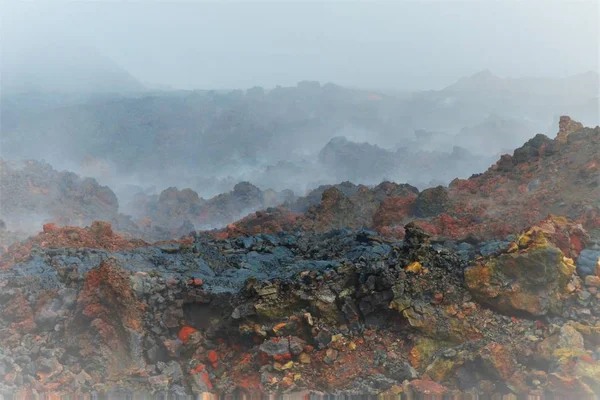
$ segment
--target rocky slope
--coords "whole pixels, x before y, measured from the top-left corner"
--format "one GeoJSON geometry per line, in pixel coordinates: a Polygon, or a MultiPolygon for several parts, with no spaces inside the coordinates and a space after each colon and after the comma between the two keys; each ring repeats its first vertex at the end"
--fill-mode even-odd
{"type": "Polygon", "coordinates": [[[567,117],[561,117],[559,132],[553,140],[539,133],[511,155],[503,155],[492,167],[482,174],[474,175],[468,179],[456,179],[447,187],[440,186],[422,191],[393,183],[385,182],[373,188],[358,186],[350,193],[345,193],[334,185],[322,192],[322,200],[305,211],[292,206],[262,211],[231,225],[218,235],[225,237],[268,232],[303,230],[326,231],[333,228],[369,228],[386,235],[402,237],[404,224],[414,221],[435,237],[441,239],[462,239],[470,237],[474,240],[503,236],[521,230],[551,214],[563,216],[583,224],[592,231],[600,227],[600,128],[586,128],[567,117]]]}
{"type": "Polygon", "coordinates": [[[178,238],[196,229],[210,229],[223,226],[257,210],[279,205],[294,198],[292,191],[276,192],[272,190],[262,190],[246,182],[237,183],[232,191],[207,199],[200,198],[196,192],[188,188],[182,190],[172,187],[165,190],[158,195],[148,195],[141,192],[133,196],[133,202],[124,206],[132,213],[131,217],[124,214],[115,194],[108,186],[101,185],[94,179],[80,177],[72,172],[56,170],[48,163],[31,160],[20,162],[0,161],[0,252],[15,242],[37,232],[43,224],[54,223],[60,226],[69,225],[83,227],[97,220],[109,221],[118,232],[150,241],[178,238]]]}
{"type": "Polygon", "coordinates": [[[27,232],[38,231],[42,223],[53,222],[63,225],[76,225],[80,226],[89,225],[93,220],[101,219],[116,224],[126,231],[134,228],[133,224],[118,212],[119,204],[116,196],[112,190],[106,186],[99,185],[95,179],[89,178],[82,178],[71,172],[54,170],[48,163],[30,160],[22,162],[9,162],[0,160],[0,217],[9,230],[17,232],[27,232]]]}
{"type": "Polygon", "coordinates": [[[404,242],[389,241],[373,232],[341,230],[320,234],[311,233],[263,235],[221,241],[202,233],[181,241],[150,246],[121,240],[103,223],[77,233],[91,242],[79,242],[68,228],[49,228],[21,250],[21,259],[3,266],[0,276],[0,394],[16,391],[22,396],[35,393],[148,393],[197,394],[207,392],[236,395],[307,390],[343,394],[505,394],[591,397],[600,392],[600,313],[600,266],[583,280],[576,271],[582,248],[588,247],[599,263],[600,252],[594,250],[585,231],[561,218],[551,218],[506,242],[488,242],[475,245],[435,243],[416,225],[406,225],[404,242]]]}

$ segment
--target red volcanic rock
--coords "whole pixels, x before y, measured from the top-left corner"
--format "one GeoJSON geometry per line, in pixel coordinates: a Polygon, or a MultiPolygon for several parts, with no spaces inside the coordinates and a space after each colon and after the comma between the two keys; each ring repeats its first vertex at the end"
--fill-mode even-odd
{"type": "Polygon", "coordinates": [[[12,295],[12,299],[8,303],[3,306],[2,313],[3,318],[15,322],[21,322],[33,316],[31,307],[28,302],[23,295],[19,289],[12,295]]]}
{"type": "Polygon", "coordinates": [[[145,307],[136,297],[131,286],[131,282],[127,273],[109,261],[104,261],[97,267],[91,270],[86,274],[83,288],[78,297],[75,316],[67,327],[68,335],[72,347],[79,349],[81,355],[92,354],[98,356],[105,357],[108,367],[115,371],[143,368],[145,363],[135,343],[136,337],[140,338],[143,334],[143,318],[145,307]]]}
{"type": "Polygon", "coordinates": [[[102,221],[93,221],[90,227],[85,228],[73,227],[69,226],[65,227],[58,227],[52,223],[45,224],[41,233],[21,243],[16,243],[9,247],[7,253],[3,254],[0,259],[0,269],[6,268],[13,264],[25,261],[29,258],[30,251],[33,247],[54,248],[91,248],[102,249],[111,251],[128,250],[138,247],[143,247],[149,244],[139,239],[131,239],[118,235],[113,232],[110,224],[102,221]]]}
{"type": "Polygon", "coordinates": [[[215,237],[219,239],[233,238],[243,236],[255,235],[261,233],[273,234],[284,231],[291,231],[295,229],[295,225],[300,215],[288,211],[282,208],[270,208],[263,211],[258,211],[235,223],[230,224],[225,228],[221,230],[212,232],[215,237]]]}
{"type": "MultiPolygon", "coordinates": [[[[4,304],[0,310],[0,318],[9,324],[9,331],[23,334],[32,332],[36,327],[32,308],[29,303],[20,290],[15,290],[11,297],[12,297],[8,302],[4,304]]],[[[2,339],[2,335],[0,335],[0,339],[2,339]]]]}
{"type": "MultiPolygon", "coordinates": [[[[402,246],[373,232],[281,235],[281,240],[241,240],[219,241],[197,234],[177,242],[182,246],[158,246],[153,249],[134,249],[148,244],[119,237],[108,224],[96,222],[89,228],[60,228],[48,223],[41,234],[10,250],[10,262],[27,259],[33,246],[40,256],[21,271],[16,267],[0,273],[0,348],[2,381],[12,386],[23,382],[39,392],[66,391],[74,387],[101,392],[113,385],[163,391],[177,386],[195,394],[210,392],[226,395],[309,390],[355,393],[403,393],[435,398],[462,390],[489,397],[496,390],[517,395],[545,393],[578,396],[600,389],[600,365],[596,359],[600,322],[597,282],[589,276],[582,285],[572,260],[590,243],[586,228],[600,225],[597,167],[600,132],[561,120],[561,141],[538,136],[482,174],[419,193],[417,189],[387,182],[372,188],[347,184],[326,188],[299,204],[260,211],[213,234],[221,238],[286,231],[325,231],[334,228],[370,228],[386,235],[406,236],[402,246]],[[469,242],[516,233],[509,242],[466,265],[461,253],[439,248],[434,239],[467,238],[469,242]],[[72,251],[72,247],[91,247],[115,252],[72,251]],[[97,256],[110,258],[97,265],[97,256]],[[60,265],[64,258],[72,265],[60,265]]],[[[192,205],[197,201],[192,192],[174,193],[164,198],[168,210],[189,212],[188,206],[177,203],[182,198],[192,205]]],[[[254,199],[256,190],[244,184],[236,189],[241,199],[254,199]]]]}
{"type": "Polygon", "coordinates": [[[577,258],[582,249],[584,248],[589,240],[589,236],[580,224],[571,223],[564,217],[549,216],[532,227],[525,235],[536,236],[541,234],[560,249],[567,257],[573,258],[577,258]]]}
{"type": "MultiPolygon", "coordinates": [[[[462,390],[478,395],[507,394],[523,395],[564,390],[549,380],[555,372],[563,384],[589,385],[598,390],[598,364],[594,357],[600,330],[597,298],[581,304],[583,287],[573,289],[563,303],[560,317],[543,302],[553,302],[574,269],[551,239],[575,249],[571,236],[585,238],[579,227],[560,218],[550,218],[517,236],[513,245],[487,258],[478,259],[474,277],[457,254],[449,249],[441,251],[416,224],[406,224],[404,245],[389,244],[392,254],[376,254],[386,240],[374,232],[280,235],[291,246],[283,253],[280,245],[267,241],[248,249],[243,240],[217,241],[196,234],[192,248],[164,252],[165,247],[119,251],[97,266],[87,251],[38,250],[40,255],[70,256],[74,264],[61,268],[56,280],[41,283],[35,274],[19,278],[18,266],[0,275],[0,349],[12,358],[1,366],[5,371],[0,381],[19,382],[24,371],[18,362],[32,363],[37,370],[27,385],[41,392],[81,390],[103,392],[115,386],[141,390],[166,390],[177,385],[194,394],[209,392],[216,394],[297,391],[408,394],[439,397],[462,390]],[[240,264],[249,272],[254,266],[239,261],[254,258],[272,276],[268,279],[234,278],[240,264]],[[203,272],[197,279],[198,265],[190,262],[204,256],[214,273],[203,272]],[[322,263],[324,258],[338,263],[334,268],[313,269],[306,261],[322,263]],[[541,319],[522,318],[523,311],[549,317],[541,319]],[[273,266],[279,250],[286,265],[273,266]],[[369,256],[372,269],[356,251],[369,256]],[[147,267],[128,264],[134,257],[147,267]],[[220,286],[227,281],[232,292],[224,292],[220,286]],[[174,267],[181,268],[181,274],[173,274],[174,267]],[[218,273],[219,265],[230,266],[218,273]]],[[[53,268],[52,263],[41,261],[41,267],[53,268]]],[[[362,200],[373,192],[362,192],[362,200]]]]}
{"type": "Polygon", "coordinates": [[[404,226],[407,221],[414,213],[414,209],[417,196],[416,194],[409,194],[403,197],[390,197],[383,200],[373,217],[373,225],[376,227],[387,227],[404,226]]]}
{"type": "Polygon", "coordinates": [[[185,344],[189,341],[191,335],[198,331],[194,328],[189,326],[185,326],[180,329],[180,330],[178,334],[178,338],[185,344]]]}
{"type": "Polygon", "coordinates": [[[44,162],[30,160],[19,162],[13,162],[0,160],[0,200],[4,221],[10,229],[24,229],[31,233],[27,226],[22,226],[23,221],[50,220],[65,225],[74,225],[79,226],[88,225],[95,220],[106,220],[124,223],[121,228],[127,229],[132,227],[118,212],[119,203],[116,196],[109,187],[99,185],[95,179],[89,178],[83,178],[71,172],[54,170],[50,165],[44,162]]]}
{"type": "Polygon", "coordinates": [[[219,358],[218,353],[214,350],[210,350],[207,357],[209,362],[215,367],[218,362],[219,358]]]}
{"type": "Polygon", "coordinates": [[[289,191],[277,192],[270,190],[263,191],[248,182],[240,182],[234,186],[232,191],[220,194],[208,200],[199,197],[197,193],[190,189],[179,190],[173,187],[166,189],[157,196],[149,196],[142,193],[136,195],[134,202],[131,206],[135,210],[138,226],[142,228],[145,234],[155,239],[168,239],[184,235],[196,229],[210,229],[217,225],[229,224],[251,212],[258,210],[277,206],[294,197],[293,192],[289,191]]]}

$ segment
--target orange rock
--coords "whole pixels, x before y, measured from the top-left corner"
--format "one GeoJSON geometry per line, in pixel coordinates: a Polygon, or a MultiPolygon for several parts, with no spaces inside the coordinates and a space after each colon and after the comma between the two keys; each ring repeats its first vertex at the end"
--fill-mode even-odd
{"type": "Polygon", "coordinates": [[[210,350],[208,353],[208,359],[210,363],[214,366],[216,366],[217,363],[219,358],[218,353],[214,350],[210,350]]]}
{"type": "Polygon", "coordinates": [[[304,348],[304,352],[306,352],[308,354],[312,353],[314,350],[314,346],[310,345],[305,345],[304,348]]]}
{"type": "Polygon", "coordinates": [[[197,331],[195,328],[189,326],[185,326],[180,329],[180,330],[178,334],[178,338],[185,344],[188,343],[190,336],[197,331]]]}
{"type": "Polygon", "coordinates": [[[55,223],[47,223],[43,225],[43,231],[44,233],[48,233],[56,231],[58,229],[55,223]]]}
{"type": "Polygon", "coordinates": [[[288,351],[287,353],[281,354],[277,354],[273,355],[273,360],[281,363],[291,360],[292,358],[291,354],[288,351]]]}
{"type": "Polygon", "coordinates": [[[201,372],[205,370],[205,366],[204,365],[199,363],[195,368],[190,371],[191,374],[196,374],[201,372]]]}
{"type": "Polygon", "coordinates": [[[198,287],[203,286],[203,280],[199,278],[195,278],[197,279],[193,279],[188,282],[189,285],[198,287]]]}
{"type": "Polygon", "coordinates": [[[411,263],[404,269],[408,272],[415,273],[415,274],[421,272],[423,268],[420,262],[416,261],[411,263]]]}

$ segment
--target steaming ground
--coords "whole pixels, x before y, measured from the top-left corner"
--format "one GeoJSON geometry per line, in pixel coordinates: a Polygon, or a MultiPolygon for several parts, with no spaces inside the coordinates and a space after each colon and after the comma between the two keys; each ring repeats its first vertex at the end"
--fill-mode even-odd
{"type": "Polygon", "coordinates": [[[190,188],[206,199],[228,191],[241,181],[248,181],[263,190],[292,190],[299,196],[320,185],[345,181],[373,185],[385,180],[409,183],[420,188],[449,183],[452,179],[483,171],[504,152],[510,152],[537,132],[552,134],[559,114],[567,113],[591,126],[598,124],[598,75],[592,72],[563,79],[521,78],[501,78],[485,71],[462,79],[442,90],[399,95],[347,88],[332,84],[304,81],[293,87],[279,87],[269,90],[257,87],[242,91],[188,91],[130,92],[126,94],[29,92],[3,95],[0,145],[2,158],[47,160],[54,168],[92,177],[116,191],[122,211],[131,212],[127,207],[136,193],[157,194],[169,187],[190,188]]]}

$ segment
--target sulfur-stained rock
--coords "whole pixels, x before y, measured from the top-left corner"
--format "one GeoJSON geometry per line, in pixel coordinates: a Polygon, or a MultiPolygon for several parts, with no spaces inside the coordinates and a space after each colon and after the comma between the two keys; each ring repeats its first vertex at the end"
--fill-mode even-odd
{"type": "Polygon", "coordinates": [[[428,365],[432,359],[433,355],[436,351],[442,347],[442,342],[437,340],[432,339],[427,337],[418,337],[414,344],[410,350],[409,355],[409,360],[411,364],[414,368],[419,368],[424,367],[428,365]]]}
{"type": "Polygon", "coordinates": [[[574,322],[569,324],[572,327],[584,337],[584,339],[597,346],[600,345],[600,325],[590,325],[578,322],[574,322]]]}
{"type": "Polygon", "coordinates": [[[574,369],[574,375],[580,377],[585,381],[589,383],[592,387],[597,389],[600,388],[600,363],[592,357],[580,357],[577,361],[576,365],[574,369]]]}
{"type": "Polygon", "coordinates": [[[569,135],[573,133],[583,129],[585,127],[581,123],[573,120],[568,116],[561,116],[559,122],[559,131],[557,135],[556,140],[558,143],[563,144],[567,143],[569,135]]]}
{"type": "MultiPolygon", "coordinates": [[[[481,244],[433,243],[427,233],[413,224],[405,226],[406,238],[399,244],[370,231],[334,231],[323,234],[279,234],[273,237],[256,236],[247,241],[194,238],[194,245],[173,253],[154,247],[115,252],[98,249],[37,249],[40,258],[0,272],[0,387],[7,382],[36,389],[81,386],[101,392],[112,385],[162,391],[175,387],[188,394],[207,392],[219,394],[298,391],[305,388],[347,394],[379,394],[406,381],[405,394],[460,395],[457,390],[493,396],[500,392],[534,396],[543,392],[578,393],[596,389],[600,317],[597,312],[598,300],[592,295],[584,308],[576,297],[593,286],[583,286],[574,275],[570,280],[572,297],[564,296],[564,313],[534,319],[512,309],[507,316],[479,303],[483,300],[468,289],[462,272],[467,264],[455,250],[469,248],[469,257],[475,257],[481,244]],[[30,371],[35,365],[63,372],[45,376],[44,382],[30,371]],[[413,262],[422,266],[419,273],[408,272],[405,268],[413,262]],[[213,272],[209,274],[197,261],[200,255],[213,272]],[[28,331],[14,325],[33,322],[28,331]],[[202,286],[189,283],[202,278],[202,286]],[[51,278],[56,270],[60,279],[51,278]]],[[[553,219],[537,229],[509,238],[515,246],[487,252],[482,265],[507,255],[524,258],[526,268],[535,261],[552,259],[545,253],[577,252],[579,238],[562,232],[561,221],[553,219]],[[536,249],[542,251],[542,256],[531,256],[536,249]]],[[[524,272],[510,279],[548,283],[537,275],[529,276],[524,272]]],[[[507,290],[495,277],[485,281],[499,290],[507,290]]],[[[576,226],[565,231],[577,233],[576,226]]]]}
{"type": "Polygon", "coordinates": [[[524,312],[537,316],[549,313],[560,313],[563,305],[563,300],[568,297],[567,285],[576,269],[571,259],[565,257],[562,251],[547,239],[544,233],[537,231],[529,231],[520,238],[520,250],[509,253],[505,253],[476,262],[465,271],[465,282],[473,294],[481,301],[505,313],[524,312]]]}
{"type": "Polygon", "coordinates": [[[547,388],[558,394],[566,397],[583,398],[594,398],[596,395],[592,389],[588,384],[578,377],[572,376],[564,376],[558,373],[552,373],[548,375],[548,383],[547,388]]]}
{"type": "Polygon", "coordinates": [[[304,364],[310,364],[311,362],[311,358],[308,354],[304,353],[301,353],[298,358],[301,363],[304,364]]]}
{"type": "Polygon", "coordinates": [[[570,362],[573,357],[578,357],[585,354],[585,349],[584,340],[581,334],[576,329],[569,325],[563,325],[558,332],[548,337],[539,343],[538,348],[540,357],[558,368],[570,362]]]}
{"type": "Polygon", "coordinates": [[[424,374],[432,380],[439,382],[444,382],[447,378],[453,374],[455,370],[463,364],[459,360],[455,360],[439,357],[426,367],[424,374]]]}
{"type": "Polygon", "coordinates": [[[415,273],[420,273],[423,269],[422,264],[417,261],[410,263],[406,268],[405,270],[408,272],[415,273]]]}

